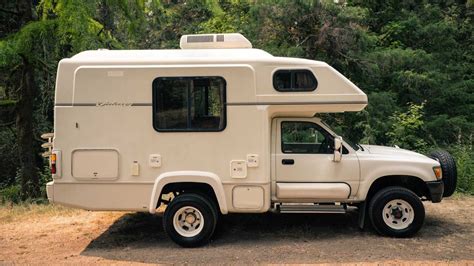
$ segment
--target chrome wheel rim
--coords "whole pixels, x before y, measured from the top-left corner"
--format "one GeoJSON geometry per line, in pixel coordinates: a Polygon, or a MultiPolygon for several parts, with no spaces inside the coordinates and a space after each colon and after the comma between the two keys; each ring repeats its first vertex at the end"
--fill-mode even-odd
{"type": "Polygon", "coordinates": [[[398,230],[402,230],[408,228],[414,220],[415,213],[414,215],[413,207],[406,201],[401,199],[396,199],[390,201],[385,205],[382,213],[383,219],[386,225],[393,229],[398,230]]]}
{"type": "Polygon", "coordinates": [[[190,206],[186,206],[179,209],[174,215],[173,220],[173,224],[174,228],[181,236],[186,237],[193,237],[199,234],[203,230],[204,224],[204,219],[202,214],[197,208],[190,206]]]}

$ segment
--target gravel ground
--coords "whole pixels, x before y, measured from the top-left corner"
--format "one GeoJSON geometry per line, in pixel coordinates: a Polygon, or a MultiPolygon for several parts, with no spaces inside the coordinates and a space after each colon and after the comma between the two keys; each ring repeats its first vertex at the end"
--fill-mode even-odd
{"type": "Polygon", "coordinates": [[[103,212],[90,212],[49,206],[47,211],[35,210],[16,211],[14,207],[0,207],[0,264],[49,263],[84,263],[113,264],[164,263],[218,264],[293,263],[365,263],[378,264],[382,262],[390,264],[455,264],[474,265],[474,197],[459,197],[454,199],[446,199],[440,204],[425,203],[426,215],[425,225],[415,237],[407,239],[395,239],[378,236],[370,228],[362,231],[357,228],[357,212],[350,212],[344,215],[302,214],[288,214],[284,215],[270,214],[249,215],[235,214],[224,216],[220,222],[217,234],[209,245],[201,248],[187,249],[180,248],[167,238],[163,230],[160,216],[141,213],[103,212]]]}

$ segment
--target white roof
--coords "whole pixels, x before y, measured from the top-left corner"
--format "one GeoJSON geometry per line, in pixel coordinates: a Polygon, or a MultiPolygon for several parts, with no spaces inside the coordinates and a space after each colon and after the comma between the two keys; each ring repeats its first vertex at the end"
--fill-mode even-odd
{"type": "Polygon", "coordinates": [[[104,49],[84,51],[75,55],[71,58],[63,60],[67,62],[83,64],[102,64],[106,63],[119,64],[138,64],[142,63],[149,64],[162,64],[176,63],[181,64],[190,63],[194,64],[197,63],[201,64],[214,63],[237,63],[266,62],[271,64],[308,65],[326,65],[326,63],[319,61],[298,58],[280,57],[275,57],[267,52],[259,49],[253,49],[246,48],[242,49],[178,49],[156,50],[110,50],[104,49]]]}
{"type": "Polygon", "coordinates": [[[259,58],[272,58],[273,56],[265,51],[258,49],[178,49],[156,50],[114,50],[100,49],[98,50],[91,50],[82,52],[75,55],[70,59],[85,60],[109,60],[109,59],[125,61],[130,60],[159,60],[201,58],[208,58],[206,59],[214,58],[218,59],[225,58],[250,58],[254,59],[259,58]]]}

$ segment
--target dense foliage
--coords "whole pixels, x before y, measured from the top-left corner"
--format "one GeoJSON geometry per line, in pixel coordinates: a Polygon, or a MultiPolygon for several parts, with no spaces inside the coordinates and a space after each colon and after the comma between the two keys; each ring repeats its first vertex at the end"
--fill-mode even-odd
{"type": "Polygon", "coordinates": [[[436,148],[449,149],[457,158],[460,180],[458,190],[474,194],[474,153],[472,149],[474,126],[474,42],[473,33],[474,0],[453,0],[325,1],[249,1],[223,0],[217,1],[97,0],[2,1],[0,12],[0,188],[7,188],[2,192],[22,199],[40,197],[44,182],[48,179],[46,162],[39,156],[41,152],[39,134],[52,131],[55,70],[59,60],[84,50],[101,48],[118,49],[144,49],[177,48],[180,35],[192,33],[241,32],[258,48],[264,49],[275,55],[301,57],[325,61],[348,77],[369,95],[369,105],[364,111],[357,113],[321,115],[347,138],[362,143],[394,145],[423,152],[436,148]]]}

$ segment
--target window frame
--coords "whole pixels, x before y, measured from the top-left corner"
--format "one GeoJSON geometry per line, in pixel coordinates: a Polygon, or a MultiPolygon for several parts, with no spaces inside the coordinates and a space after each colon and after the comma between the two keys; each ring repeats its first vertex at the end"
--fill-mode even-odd
{"type": "Polygon", "coordinates": [[[277,69],[273,74],[272,82],[273,87],[276,91],[283,92],[311,92],[316,90],[318,86],[318,81],[316,77],[312,71],[308,69],[277,69]],[[293,86],[295,73],[300,73],[298,72],[305,73],[309,73],[312,78],[314,81],[314,87],[310,88],[302,88],[298,89],[286,88],[282,89],[277,87],[276,85],[277,75],[283,72],[290,72],[290,86],[293,86]]]}
{"type": "Polygon", "coordinates": [[[280,126],[280,149],[283,154],[309,154],[324,155],[333,154],[333,152],[329,153],[324,153],[304,152],[285,152],[284,149],[283,144],[284,146],[283,137],[283,132],[282,128],[284,123],[300,123],[311,124],[315,125],[315,128],[319,130],[325,137],[330,139],[330,141],[334,142],[334,136],[333,136],[326,130],[323,127],[316,123],[311,121],[301,121],[288,120],[284,121],[281,121],[280,126]]]}
{"type": "MultiPolygon", "coordinates": [[[[152,123],[154,130],[161,133],[172,132],[222,132],[227,126],[227,96],[226,92],[227,88],[227,82],[224,77],[220,76],[161,76],[154,79],[152,83],[152,123]],[[209,129],[201,128],[203,129],[196,128],[174,129],[171,128],[167,129],[159,128],[156,117],[157,103],[156,98],[158,91],[158,82],[163,79],[182,80],[188,80],[203,79],[206,78],[210,79],[213,78],[220,79],[223,83],[224,88],[222,94],[223,100],[222,104],[223,108],[223,121],[222,128],[214,129],[209,129]]],[[[189,118],[189,113],[190,109],[189,103],[191,99],[190,95],[188,95],[187,98],[188,105],[186,106],[188,114],[187,120],[189,118]]]]}

